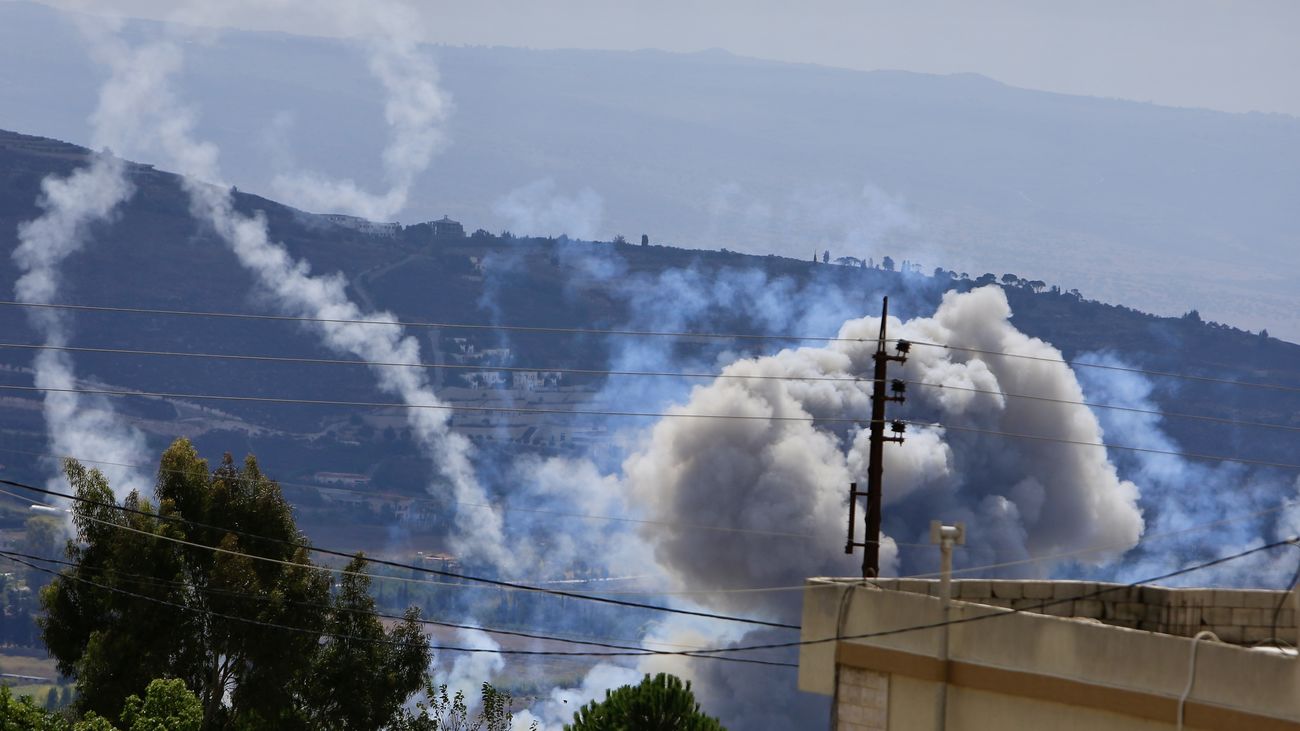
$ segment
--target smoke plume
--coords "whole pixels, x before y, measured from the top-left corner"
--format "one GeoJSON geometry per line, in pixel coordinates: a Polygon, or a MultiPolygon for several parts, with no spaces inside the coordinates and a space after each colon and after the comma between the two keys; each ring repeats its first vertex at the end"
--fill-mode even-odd
{"type": "Polygon", "coordinates": [[[506,221],[508,227],[514,234],[536,236],[557,236],[563,234],[578,239],[590,240],[596,238],[603,213],[602,198],[590,188],[583,188],[571,197],[556,192],[557,185],[553,179],[544,178],[512,190],[494,204],[494,213],[506,221]]]}
{"type": "MultiPolygon", "coordinates": [[[[654,427],[645,446],[623,465],[631,494],[649,517],[669,523],[687,515],[701,523],[758,531],[784,530],[816,536],[797,550],[772,551],[772,541],[755,532],[730,535],[724,541],[709,531],[663,528],[653,538],[656,558],[685,586],[728,588],[795,584],[816,573],[853,574],[842,552],[847,483],[866,481],[866,431],[817,420],[869,414],[870,376],[879,318],[869,317],[844,323],[837,342],[738,360],[722,369],[722,375],[839,380],[795,380],[724,378],[693,389],[688,400],[669,413],[721,413],[764,417],[754,420],[667,418],[654,427]]],[[[905,443],[886,448],[886,530],[901,541],[921,543],[930,518],[965,519],[972,538],[966,561],[988,563],[1102,545],[1118,545],[1118,550],[1092,557],[1093,562],[1107,560],[1138,541],[1143,525],[1135,484],[1120,479],[1103,450],[1043,440],[1013,440],[999,435],[945,428],[944,424],[1007,434],[1028,434],[1066,441],[1101,442],[1101,427],[1090,411],[1063,405],[1004,398],[996,392],[1027,393],[1065,400],[1082,400],[1081,387],[1066,364],[992,356],[962,350],[916,346],[900,376],[923,385],[909,388],[905,415],[909,420],[940,424],[910,430],[905,443]],[[953,390],[952,386],[995,392],[990,394],[953,390]]],[[[990,287],[963,294],[948,293],[932,317],[890,322],[890,337],[1059,360],[1059,350],[1017,331],[1009,322],[1010,310],[1000,288],[990,287]]],[[[925,558],[905,562],[887,541],[881,563],[890,570],[922,567],[925,558]]],[[[733,610],[744,606],[749,598],[721,593],[710,602],[733,610]]]]}
{"type": "Polygon", "coordinates": [[[387,190],[378,194],[368,192],[352,179],[335,180],[314,171],[279,174],[272,182],[275,192],[287,201],[309,210],[349,213],[373,220],[390,220],[406,207],[413,182],[426,170],[445,140],[440,127],[452,110],[451,98],[439,87],[437,68],[419,44],[420,17],[407,6],[394,2],[325,2],[325,9],[338,19],[340,31],[362,36],[367,50],[369,70],[384,90],[384,116],[391,135],[382,157],[387,190]]]}
{"type": "MultiPolygon", "coordinates": [[[[64,177],[50,176],[42,181],[41,216],[20,225],[13,258],[21,273],[14,287],[17,301],[54,304],[60,300],[61,266],[66,259],[84,247],[95,224],[110,220],[119,206],[133,194],[133,188],[127,179],[125,162],[107,151],[92,155],[89,164],[64,177]]],[[[45,419],[53,453],[97,459],[119,495],[146,487],[150,481],[132,466],[149,463],[144,435],[123,421],[105,397],[90,397],[64,390],[43,393],[45,419]]],[[[79,386],[71,356],[66,351],[42,350],[34,357],[35,386],[50,389],[74,389],[79,386]]],[[[44,344],[57,347],[69,345],[71,324],[68,314],[54,310],[30,309],[28,315],[31,325],[42,335],[44,344]]],[[[94,117],[105,115],[115,102],[133,96],[121,68],[114,68],[94,117]]],[[[115,139],[111,131],[97,130],[96,147],[115,139]]],[[[140,57],[127,57],[124,63],[139,66],[140,57]]]]}
{"type": "MultiPolygon", "coordinates": [[[[173,95],[170,78],[179,70],[182,53],[175,43],[164,40],[135,51],[111,35],[93,34],[97,54],[115,67],[129,68],[131,59],[147,55],[158,61],[154,67],[131,77],[130,87],[142,101],[138,104],[106,104],[98,121],[148,149],[152,144],[182,176],[194,215],[213,229],[285,314],[320,319],[384,321],[395,323],[381,326],[333,322],[313,324],[313,328],[330,349],[370,361],[413,364],[421,362],[418,340],[405,334],[390,312],[365,312],[348,297],[343,276],[313,274],[308,262],[293,259],[282,245],[271,240],[266,221],[260,213],[250,215],[236,210],[232,192],[222,184],[215,145],[196,139],[194,114],[173,95]]],[[[449,429],[450,413],[433,392],[422,369],[371,367],[380,388],[412,407],[407,412],[413,434],[439,470],[454,501],[482,505],[489,502],[474,473],[469,440],[449,429]]],[[[456,524],[455,548],[468,559],[486,561],[498,566],[510,566],[510,554],[503,549],[501,517],[494,509],[464,510],[456,524]]]]}
{"type": "MultiPolygon", "coordinates": [[[[1081,368],[1079,372],[1090,400],[1142,411],[1099,409],[1097,413],[1111,442],[1153,451],[1116,451],[1115,460],[1122,470],[1143,485],[1141,497],[1150,539],[1126,556],[1122,564],[1103,569],[1103,576],[1124,582],[1139,581],[1300,533],[1296,496],[1300,491],[1300,480],[1294,483],[1276,472],[1235,463],[1194,460],[1178,455],[1181,446],[1167,433],[1159,405],[1153,399],[1155,384],[1143,375],[1128,371],[1081,368]]],[[[1271,551],[1174,579],[1178,584],[1202,586],[1283,586],[1295,569],[1296,552],[1271,551]]],[[[1103,353],[1084,356],[1083,360],[1104,365],[1131,367],[1113,355],[1103,353]]]]}

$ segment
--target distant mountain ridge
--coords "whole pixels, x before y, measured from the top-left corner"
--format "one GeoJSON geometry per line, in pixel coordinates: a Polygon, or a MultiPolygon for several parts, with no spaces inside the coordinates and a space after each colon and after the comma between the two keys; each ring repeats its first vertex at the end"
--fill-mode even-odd
{"type": "MultiPolygon", "coordinates": [[[[1166,315],[1197,309],[1209,318],[1300,340],[1300,290],[1292,278],[1300,260],[1300,120],[1283,115],[1232,114],[1023,90],[970,74],[935,76],[902,72],[865,72],[748,59],[721,53],[574,51],[439,47],[432,49],[455,105],[444,151],[418,183],[403,223],[449,215],[493,231],[555,235],[585,230],[600,238],[649,232],[655,241],[804,258],[814,249],[866,259],[887,254],[960,270],[1011,271],[1166,315]],[[515,215],[499,204],[513,189],[546,179],[554,183],[529,205],[539,209],[590,189],[601,202],[576,220],[520,226],[554,217],[515,215]]],[[[383,104],[358,49],[344,42],[267,33],[229,32],[210,45],[190,44],[181,88],[199,110],[199,133],[221,145],[225,168],[242,190],[271,194],[275,172],[303,166],[379,188],[383,104]]],[[[42,5],[0,2],[0,127],[84,141],[100,78],[66,16],[42,5]]],[[[158,24],[137,22],[125,30],[134,39],[157,33],[158,24]]]]}

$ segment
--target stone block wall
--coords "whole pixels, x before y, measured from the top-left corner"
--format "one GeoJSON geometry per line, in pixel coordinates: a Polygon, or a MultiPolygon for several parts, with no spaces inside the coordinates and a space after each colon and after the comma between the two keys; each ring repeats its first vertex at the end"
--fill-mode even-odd
{"type": "Polygon", "coordinates": [[[840,665],[838,672],[838,696],[836,700],[836,731],[886,731],[888,724],[889,676],[882,673],[840,665]]]}
{"type": "MultiPolygon", "coordinates": [[[[1090,619],[1111,625],[1189,637],[1202,630],[1211,630],[1224,642],[1250,646],[1275,637],[1274,624],[1276,619],[1276,638],[1295,644],[1297,635],[1294,601],[1287,592],[1264,590],[1186,589],[1077,581],[992,580],[958,579],[952,582],[952,597],[958,600],[1056,616],[1090,619]]],[[[939,581],[935,579],[882,579],[872,582],[881,588],[938,596],[939,581]]]]}

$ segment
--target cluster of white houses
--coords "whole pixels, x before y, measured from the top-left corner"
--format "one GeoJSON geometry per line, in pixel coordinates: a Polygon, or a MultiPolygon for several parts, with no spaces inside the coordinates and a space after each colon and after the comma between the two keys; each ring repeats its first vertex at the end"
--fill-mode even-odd
{"type": "Polygon", "coordinates": [[[399,222],[376,222],[355,216],[340,214],[323,214],[318,216],[329,224],[369,236],[394,239],[404,237],[434,240],[453,240],[466,238],[463,225],[445,215],[440,219],[416,224],[405,227],[399,222]]]}

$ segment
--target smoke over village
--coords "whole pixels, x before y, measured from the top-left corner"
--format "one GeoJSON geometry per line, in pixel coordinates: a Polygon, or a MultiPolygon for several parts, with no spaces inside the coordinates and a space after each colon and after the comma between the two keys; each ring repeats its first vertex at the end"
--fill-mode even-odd
{"type": "MultiPolygon", "coordinates": [[[[1150,103],[1105,74],[1092,87],[976,75],[1010,70],[989,47],[969,52],[984,65],[942,72],[875,55],[852,61],[810,45],[759,52],[747,38],[794,10],[726,26],[705,10],[677,31],[670,10],[625,17],[604,43],[538,21],[526,10],[487,33],[478,10],[399,2],[268,3],[0,4],[0,209],[6,247],[0,352],[0,719],[17,729],[150,728],[543,729],[864,729],[1033,727],[1053,719],[1106,728],[1278,728],[1295,723],[1300,515],[1300,330],[1294,317],[1295,211],[1279,202],[1294,192],[1300,124],[1282,96],[1270,116],[1155,80],[1150,103]],[[1131,194],[1104,181],[1133,178],[1164,182],[1131,194]]],[[[910,11],[827,7],[796,11],[817,28],[878,22],[911,29],[910,11]]],[[[1071,40],[1059,19],[1027,6],[1004,11],[1071,40]]],[[[1098,23],[1138,23],[1117,10],[1098,23]]]]}

